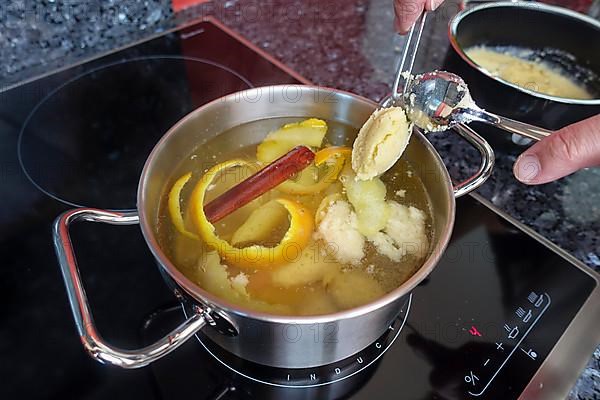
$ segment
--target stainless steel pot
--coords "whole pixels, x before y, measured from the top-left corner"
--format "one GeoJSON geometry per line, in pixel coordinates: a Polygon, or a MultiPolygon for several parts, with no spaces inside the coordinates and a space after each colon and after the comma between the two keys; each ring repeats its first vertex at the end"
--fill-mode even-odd
{"type": "MultiPolygon", "coordinates": [[[[328,315],[302,317],[272,315],[242,309],[223,300],[202,289],[186,278],[173,264],[159,246],[157,239],[157,224],[160,199],[171,180],[174,166],[194,148],[225,131],[248,122],[278,117],[315,117],[347,124],[358,129],[375,109],[377,104],[360,96],[327,88],[297,85],[286,85],[251,89],[216,100],[195,110],[170,129],[157,144],[145,164],[138,187],[137,212],[117,212],[86,208],[69,210],[58,217],[54,225],[54,242],[73,314],[82,343],[90,355],[98,361],[128,368],[144,366],[171,352],[201,329],[210,339],[237,356],[265,365],[286,368],[301,368],[327,364],[340,360],[361,350],[376,340],[397,316],[404,297],[434,269],[450,238],[455,216],[455,198],[475,189],[485,181],[491,172],[494,161],[493,151],[485,141],[467,127],[459,127],[457,132],[481,152],[482,162],[476,174],[455,187],[440,157],[428,140],[416,130],[404,155],[419,172],[431,198],[433,213],[433,237],[429,255],[421,268],[402,286],[373,302],[360,307],[328,315]],[[172,285],[178,299],[192,303],[195,313],[168,335],[152,345],[141,349],[121,350],[106,343],[96,330],[80,277],[69,234],[69,225],[77,220],[123,225],[139,223],[144,237],[163,274],[172,285]]],[[[263,137],[250,137],[240,137],[239,143],[257,143],[263,137]]]]}

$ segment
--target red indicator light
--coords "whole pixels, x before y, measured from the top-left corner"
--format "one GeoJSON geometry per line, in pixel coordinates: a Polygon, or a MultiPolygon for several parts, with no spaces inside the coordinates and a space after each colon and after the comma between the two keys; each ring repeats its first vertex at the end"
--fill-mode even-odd
{"type": "Polygon", "coordinates": [[[482,336],[482,335],[475,326],[472,326],[469,331],[469,333],[473,336],[483,337],[482,336]]]}

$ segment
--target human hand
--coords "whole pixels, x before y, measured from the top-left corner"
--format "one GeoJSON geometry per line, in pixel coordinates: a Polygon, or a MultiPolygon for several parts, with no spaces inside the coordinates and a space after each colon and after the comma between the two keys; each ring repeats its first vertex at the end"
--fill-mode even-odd
{"type": "Polygon", "coordinates": [[[395,28],[399,33],[404,34],[408,32],[423,10],[432,11],[436,9],[444,0],[394,0],[395,22],[395,28]]]}
{"type": "Polygon", "coordinates": [[[536,143],[523,153],[517,160],[513,169],[516,178],[522,182],[530,185],[541,184],[553,181],[570,174],[580,169],[600,165],[600,114],[565,127],[536,143]]]}

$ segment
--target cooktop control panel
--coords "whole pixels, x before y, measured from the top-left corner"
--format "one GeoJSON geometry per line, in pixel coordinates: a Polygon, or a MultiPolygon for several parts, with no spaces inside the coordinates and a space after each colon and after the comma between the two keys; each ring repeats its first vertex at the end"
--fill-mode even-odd
{"type": "Polygon", "coordinates": [[[407,346],[406,350],[395,354],[396,345],[385,357],[397,357],[403,372],[411,374],[411,369],[419,369],[424,376],[414,378],[430,388],[431,397],[423,397],[423,392],[416,383],[407,385],[407,398],[426,398],[461,399],[468,398],[503,399],[518,398],[548,356],[596,285],[596,279],[590,274],[570,263],[473,198],[468,197],[457,201],[457,218],[452,240],[440,262],[429,278],[413,291],[413,305],[405,328],[398,343],[407,346]]]}
{"type": "MultiPolygon", "coordinates": [[[[521,351],[534,361],[539,357],[535,349],[528,345],[525,341],[530,331],[534,329],[537,323],[551,305],[551,298],[547,293],[539,294],[532,291],[515,310],[514,315],[506,320],[499,332],[495,332],[496,339],[494,343],[495,347],[489,354],[484,353],[473,357],[473,365],[465,372],[464,381],[470,395],[477,397],[482,395],[502,369],[508,362],[515,352],[521,351]]],[[[475,339],[484,337],[477,327],[473,324],[469,330],[469,334],[475,339]]]]}

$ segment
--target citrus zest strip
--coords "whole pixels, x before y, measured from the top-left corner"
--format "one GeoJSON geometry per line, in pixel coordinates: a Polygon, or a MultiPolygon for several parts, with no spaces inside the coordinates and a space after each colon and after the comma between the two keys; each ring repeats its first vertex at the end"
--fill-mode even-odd
{"type": "Polygon", "coordinates": [[[303,195],[319,193],[324,190],[336,180],[341,172],[346,161],[351,155],[351,148],[344,146],[330,146],[316,152],[314,160],[316,167],[326,163],[330,166],[327,172],[314,184],[308,185],[288,180],[279,185],[277,189],[285,193],[296,195],[303,195]]]}
{"type": "Polygon", "coordinates": [[[214,225],[210,222],[204,210],[204,201],[206,190],[218,174],[230,168],[246,166],[250,163],[240,159],[233,159],[214,166],[199,180],[192,193],[190,201],[190,208],[192,217],[201,238],[205,241],[207,245],[215,249],[226,262],[247,270],[268,269],[292,261],[309,242],[314,227],[313,218],[309,211],[296,201],[283,198],[279,198],[272,200],[279,203],[288,211],[290,218],[290,226],[280,242],[275,247],[269,247],[258,245],[252,245],[240,248],[232,246],[229,242],[221,238],[216,234],[214,225]]]}
{"type": "Polygon", "coordinates": [[[321,149],[315,155],[315,165],[319,166],[323,163],[329,160],[333,157],[337,159],[341,158],[346,159],[351,156],[352,148],[345,146],[332,146],[321,149]]]}
{"type": "Polygon", "coordinates": [[[168,209],[173,223],[175,227],[180,233],[189,238],[197,240],[199,239],[198,235],[187,230],[182,216],[180,202],[181,191],[193,174],[190,172],[177,179],[170,191],[168,197],[168,209]]]}

